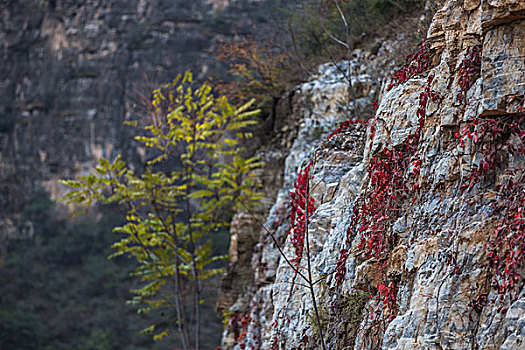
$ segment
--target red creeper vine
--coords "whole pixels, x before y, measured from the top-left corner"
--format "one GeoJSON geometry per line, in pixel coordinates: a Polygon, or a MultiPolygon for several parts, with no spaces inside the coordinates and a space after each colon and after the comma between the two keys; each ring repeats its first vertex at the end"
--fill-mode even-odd
{"type": "MultiPolygon", "coordinates": [[[[335,135],[343,132],[349,129],[352,125],[358,124],[365,126],[368,124],[368,120],[362,120],[359,119],[355,120],[347,120],[340,123],[339,127],[334,130],[330,134],[327,138],[327,140],[329,140],[335,135]]],[[[372,101],[373,110],[375,111],[377,110],[379,106],[377,101],[372,101]]]]}
{"type": "MultiPolygon", "coordinates": [[[[486,245],[487,265],[492,275],[492,284],[500,295],[505,295],[517,288],[522,280],[522,269],[525,263],[525,195],[525,168],[503,168],[508,162],[508,156],[521,158],[525,157],[525,115],[519,114],[515,116],[507,116],[496,119],[476,118],[460,130],[456,135],[463,149],[468,139],[474,152],[479,152],[482,156],[478,165],[473,168],[465,182],[461,185],[460,190],[465,191],[470,189],[492,174],[494,179],[497,172],[504,171],[504,183],[495,186],[496,196],[492,203],[493,210],[499,217],[495,224],[494,233],[486,245]]],[[[487,303],[487,293],[481,293],[471,303],[472,310],[479,313],[487,303]]]]}
{"type": "MultiPolygon", "coordinates": [[[[416,155],[422,134],[426,116],[426,112],[429,101],[436,103],[442,100],[438,93],[430,88],[434,78],[431,74],[427,79],[427,83],[424,90],[420,93],[417,113],[418,123],[415,129],[406,139],[402,147],[383,151],[381,155],[371,159],[368,168],[369,188],[361,201],[354,206],[350,223],[346,233],[346,247],[351,246],[352,236],[356,232],[360,234],[359,250],[364,253],[365,259],[374,258],[378,260],[385,281],[387,276],[385,271],[388,255],[397,243],[397,237],[391,228],[396,219],[400,216],[405,202],[418,186],[410,186],[409,178],[418,176],[422,162],[416,155]]],[[[384,282],[377,285],[378,292],[376,298],[382,305],[383,310],[382,314],[388,321],[392,321],[396,316],[398,311],[397,300],[398,287],[392,282],[384,282]]],[[[424,58],[421,64],[407,66],[399,75],[399,83],[406,81],[413,75],[427,68],[429,60],[427,54],[426,47],[423,43],[420,53],[409,57],[408,61],[415,59],[424,58]]],[[[345,247],[341,252],[336,264],[335,272],[336,288],[340,286],[344,279],[346,272],[346,263],[350,251],[345,247]]],[[[375,134],[375,119],[370,124],[371,144],[375,134]]],[[[378,324],[374,321],[371,327],[378,324]]]]}
{"type": "Polygon", "coordinates": [[[391,281],[388,285],[380,284],[377,287],[379,293],[378,295],[379,299],[383,299],[383,309],[388,315],[387,320],[392,321],[396,317],[398,310],[397,302],[397,298],[398,288],[391,281]]]}
{"type": "Polygon", "coordinates": [[[458,84],[461,91],[457,95],[457,102],[464,102],[466,96],[466,92],[470,89],[474,81],[476,80],[480,73],[481,65],[481,61],[482,45],[477,45],[472,48],[468,48],[465,57],[460,65],[459,69],[459,73],[458,84]]]}
{"type": "Polygon", "coordinates": [[[419,74],[425,71],[429,68],[431,60],[429,47],[425,39],[419,44],[419,50],[417,53],[409,55],[406,59],[405,64],[401,67],[393,78],[394,81],[388,85],[387,90],[388,91],[394,87],[404,83],[417,74],[419,74]]]}
{"type": "MultiPolygon", "coordinates": [[[[367,259],[372,257],[381,258],[394,247],[396,238],[391,231],[391,226],[400,213],[404,201],[408,198],[410,191],[405,174],[412,163],[413,167],[411,175],[418,175],[422,160],[416,159],[410,162],[417,150],[425,120],[426,109],[429,101],[439,102],[442,98],[430,87],[434,77],[429,75],[425,89],[420,95],[417,116],[419,117],[418,124],[414,132],[408,135],[403,147],[404,148],[384,151],[381,157],[375,157],[371,159],[368,169],[370,184],[369,189],[361,203],[354,207],[350,225],[347,229],[346,246],[351,245],[351,235],[358,231],[361,235],[359,250],[364,251],[367,259]]],[[[336,265],[335,277],[338,288],[342,282],[346,271],[345,265],[348,255],[348,249],[342,249],[336,265]]],[[[371,127],[371,133],[376,132],[372,122],[371,127]]]]}
{"type": "Polygon", "coordinates": [[[291,240],[295,253],[295,257],[291,260],[296,266],[298,268],[303,257],[306,230],[309,223],[309,219],[315,210],[315,203],[313,198],[309,194],[308,184],[310,177],[310,167],[314,164],[310,161],[303,171],[300,171],[294,183],[294,191],[290,192],[291,200],[291,212],[290,216],[291,220],[291,227],[288,233],[292,235],[291,240]]]}

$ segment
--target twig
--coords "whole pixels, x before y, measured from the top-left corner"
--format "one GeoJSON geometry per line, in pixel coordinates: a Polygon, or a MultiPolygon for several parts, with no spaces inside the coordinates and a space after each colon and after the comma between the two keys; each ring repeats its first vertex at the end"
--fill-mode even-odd
{"type": "Polygon", "coordinates": [[[323,30],[332,40],[339,44],[343,46],[347,49],[347,60],[348,68],[347,79],[349,83],[350,91],[354,107],[354,118],[358,119],[357,107],[356,102],[355,93],[352,81],[351,64],[351,48],[349,42],[349,26],[345,16],[339,4],[338,0],[335,0],[335,4],[339,14],[343,22],[345,30],[345,38],[346,42],[343,41],[334,36],[326,27],[322,18],[320,19],[320,23],[323,30]]]}
{"type": "Polygon", "coordinates": [[[285,260],[285,261],[292,269],[295,272],[302,278],[307,282],[308,282],[308,280],[306,276],[302,273],[292,264],[279,245],[279,244],[274,234],[267,229],[264,225],[246,205],[240,198],[239,201],[244,207],[248,212],[250,215],[271,238],[276,246],[280,254],[285,260]]]}
{"type": "Polygon", "coordinates": [[[306,247],[308,270],[308,282],[315,313],[316,321],[323,350],[327,349],[325,342],[321,323],[318,311],[314,289],[314,286],[312,282],[312,276],[311,263],[309,241],[308,219],[309,207],[308,209],[309,188],[309,180],[307,177],[306,182],[305,210],[305,233],[306,247]]]}

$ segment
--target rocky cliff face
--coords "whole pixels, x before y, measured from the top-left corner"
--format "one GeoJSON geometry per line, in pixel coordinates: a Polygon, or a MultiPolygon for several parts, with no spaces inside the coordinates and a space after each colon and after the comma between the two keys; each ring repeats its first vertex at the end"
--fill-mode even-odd
{"type": "Polygon", "coordinates": [[[55,198],[61,193],[56,184],[56,179],[89,171],[100,156],[111,157],[117,152],[132,151],[125,143],[130,142],[130,133],[121,125],[132,109],[130,99],[133,89],[132,83],[141,85],[143,73],[153,82],[169,79],[177,74],[179,69],[192,68],[197,58],[205,70],[207,38],[199,23],[203,21],[204,4],[199,2],[182,2],[175,4],[166,1],[153,4],[142,1],[109,1],[92,2],[76,6],[64,1],[3,1],[0,34],[2,46],[0,80],[1,112],[1,207],[4,212],[16,212],[25,204],[28,195],[44,188],[55,198]]]}
{"type": "MultiPolygon", "coordinates": [[[[35,199],[36,194],[47,192],[53,200],[60,197],[65,189],[56,183],[58,179],[85,174],[91,171],[101,156],[112,158],[121,152],[128,161],[139,166],[144,160],[145,154],[132,143],[132,130],[123,126],[123,121],[132,115],[137,89],[144,93],[190,68],[199,79],[204,79],[217,70],[218,64],[211,55],[217,38],[230,36],[235,31],[246,33],[268,19],[257,15],[268,3],[257,1],[158,0],[104,1],[76,2],[57,0],[1,0],[0,7],[0,226],[9,230],[0,232],[0,236],[23,235],[24,227],[31,223],[18,223],[16,219],[18,213],[35,199]]],[[[274,5],[285,6],[286,1],[271,1],[274,5]]]]}
{"type": "MultiPolygon", "coordinates": [[[[388,70],[388,48],[394,49],[386,42],[376,55],[357,51],[353,62],[358,103],[366,106],[381,90],[379,107],[366,126],[355,122],[327,141],[326,137],[341,120],[350,118],[347,83],[332,65],[322,66],[317,79],[298,87],[287,101],[292,101],[287,113],[291,130],[287,152],[265,151],[263,158],[283,161],[262,175],[263,183],[277,170],[274,181],[283,184],[278,193],[270,192],[268,198],[276,198],[272,206],[269,201],[257,216],[270,209],[264,225],[276,236],[290,260],[296,257],[291,243],[289,195],[298,172],[309,160],[313,161],[310,184],[316,208],[309,226],[310,250],[316,297],[326,341],[329,349],[525,349],[525,290],[523,280],[525,239],[523,219],[524,202],[525,130],[523,103],[525,92],[525,1],[448,0],[436,14],[420,51],[390,85],[377,83],[388,70]]],[[[232,271],[243,271],[247,277],[233,288],[224,287],[222,308],[229,309],[232,318],[223,338],[223,348],[246,349],[290,349],[321,348],[309,290],[280,255],[269,236],[249,213],[239,213],[232,229],[234,237],[232,271]]],[[[306,268],[306,256],[299,266],[306,268]]]]}

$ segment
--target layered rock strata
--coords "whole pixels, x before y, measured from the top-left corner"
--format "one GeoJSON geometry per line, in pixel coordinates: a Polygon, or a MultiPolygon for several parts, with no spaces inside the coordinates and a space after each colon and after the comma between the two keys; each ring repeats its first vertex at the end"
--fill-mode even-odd
{"type": "MultiPolygon", "coordinates": [[[[378,110],[366,127],[355,124],[326,142],[326,137],[339,121],[350,117],[342,112],[349,104],[344,81],[331,66],[323,66],[319,78],[296,89],[294,107],[297,131],[284,164],[283,185],[264,225],[276,236],[290,260],[294,258],[290,230],[289,195],[298,172],[309,160],[313,161],[311,188],[317,206],[309,227],[310,248],[315,293],[326,341],[329,349],[525,349],[525,294],[522,261],[514,270],[518,275],[512,288],[501,288],[501,280],[493,279],[495,272],[488,268],[488,243],[494,242],[495,225],[501,218],[496,202],[502,198],[498,185],[508,183],[509,176],[520,177],[520,171],[510,176],[506,169],[522,169],[525,165],[525,155],[510,150],[524,148],[524,136],[510,136],[497,151],[499,165],[489,168],[487,146],[473,141],[477,136],[470,133],[481,120],[493,121],[491,125],[521,118],[525,93],[525,2],[498,0],[459,1],[450,0],[436,13],[427,37],[429,67],[386,90],[384,84],[378,110]],[[378,243],[367,236],[372,229],[363,227],[364,219],[358,217],[379,182],[393,177],[407,190],[376,194],[393,205],[379,217],[387,223],[377,238],[391,241],[378,243]],[[348,258],[341,259],[343,249],[348,250],[348,258]],[[471,175],[477,171],[484,175],[477,179],[471,175]],[[392,154],[400,157],[394,164],[392,154]]],[[[231,322],[223,338],[224,348],[245,349],[292,349],[321,348],[309,290],[280,255],[267,233],[259,228],[261,235],[251,261],[253,273],[252,287],[238,291],[239,298],[230,308],[231,322]]],[[[368,56],[369,64],[361,65],[362,75],[369,74],[366,67],[373,67],[378,60],[368,56]]],[[[522,241],[517,240],[513,251],[520,255],[522,241]]],[[[300,268],[307,268],[303,257],[300,268]]],[[[367,82],[363,75],[357,80],[367,82]]],[[[379,86],[370,84],[372,90],[379,86]]]]}

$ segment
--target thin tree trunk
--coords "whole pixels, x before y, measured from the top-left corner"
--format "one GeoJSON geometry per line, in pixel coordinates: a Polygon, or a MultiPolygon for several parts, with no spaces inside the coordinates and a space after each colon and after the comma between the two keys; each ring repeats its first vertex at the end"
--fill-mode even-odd
{"type": "Polygon", "coordinates": [[[175,291],[176,313],[178,325],[178,328],[183,346],[183,349],[189,349],[188,344],[187,334],[185,332],[184,328],[185,328],[182,321],[182,318],[180,306],[179,293],[180,290],[179,281],[180,272],[178,263],[176,263],[176,268],[175,287],[175,291]]]}
{"type": "MultiPolygon", "coordinates": [[[[345,41],[340,40],[327,30],[326,26],[325,28],[322,18],[320,21],[322,27],[325,33],[333,40],[347,49],[347,59],[348,67],[346,77],[349,84],[350,95],[353,103],[354,109],[354,118],[358,120],[358,114],[355,93],[352,81],[352,75],[350,62],[351,58],[351,48],[349,42],[349,26],[345,16],[339,4],[338,0],[335,0],[335,4],[339,14],[343,22],[345,29],[345,41]]],[[[333,62],[336,66],[337,68],[337,63],[333,62]]]]}
{"type": "Polygon", "coordinates": [[[348,80],[352,99],[354,107],[354,115],[355,119],[358,119],[358,114],[356,102],[355,93],[352,81],[351,63],[350,65],[351,57],[351,50],[349,40],[349,26],[345,16],[339,4],[338,0],[334,0],[339,13],[343,21],[345,29],[345,36],[346,42],[348,71],[347,76],[348,74],[348,80]]]}
{"type": "MultiPolygon", "coordinates": [[[[179,285],[180,273],[177,253],[178,243],[178,239],[175,226],[173,222],[173,232],[170,231],[164,219],[161,214],[156,202],[154,201],[152,204],[156,214],[163,226],[165,231],[172,236],[174,243],[172,247],[174,250],[175,265],[176,269],[176,273],[174,281],[175,287],[175,308],[177,320],[178,330],[181,337],[183,348],[185,350],[189,349],[188,340],[185,336],[183,325],[183,321],[181,313],[179,294],[180,294],[180,287],[179,285]]],[[[155,198],[153,190],[152,197],[155,198]]],[[[172,213],[172,222],[174,218],[172,213]]]]}
{"type": "Polygon", "coordinates": [[[179,295],[181,295],[180,291],[181,289],[179,283],[181,279],[180,269],[178,261],[178,254],[177,250],[178,244],[178,238],[173,213],[171,213],[173,232],[173,236],[175,247],[175,265],[176,269],[175,288],[175,295],[177,310],[177,317],[179,324],[179,331],[183,344],[184,349],[189,348],[189,336],[187,332],[186,322],[187,318],[182,319],[180,304],[179,295]]]}
{"type": "Polygon", "coordinates": [[[192,271],[195,285],[194,300],[194,305],[196,325],[195,336],[195,350],[199,350],[200,330],[200,302],[201,294],[199,280],[199,276],[196,262],[195,247],[195,243],[191,221],[191,210],[190,203],[191,185],[195,164],[194,160],[195,150],[196,126],[193,124],[193,136],[192,138],[193,148],[190,160],[192,169],[188,172],[189,180],[186,187],[186,204],[187,218],[188,232],[190,240],[190,251],[192,262],[192,271]]]}
{"type": "Polygon", "coordinates": [[[314,286],[312,276],[311,262],[310,253],[309,241],[308,220],[308,209],[309,187],[309,179],[307,179],[306,187],[305,206],[305,233],[307,261],[308,283],[309,287],[314,308],[314,311],[319,335],[321,339],[321,343],[323,350],[327,349],[323,333],[322,326],[319,314],[314,290],[314,286]]]}

